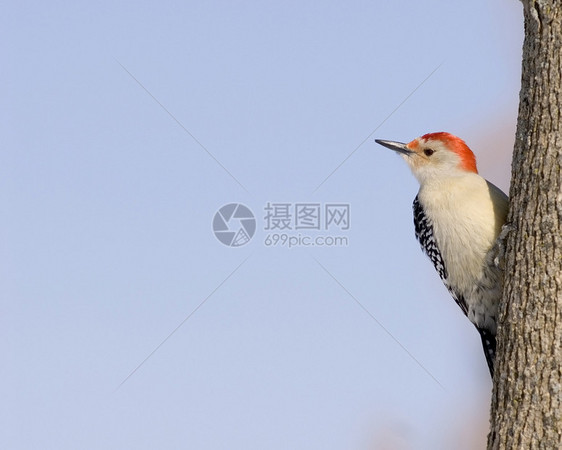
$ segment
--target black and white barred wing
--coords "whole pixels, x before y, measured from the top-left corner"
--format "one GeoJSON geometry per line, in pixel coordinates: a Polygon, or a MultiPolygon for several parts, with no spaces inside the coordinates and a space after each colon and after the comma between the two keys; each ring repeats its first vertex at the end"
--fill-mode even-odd
{"type": "Polygon", "coordinates": [[[447,288],[455,301],[467,316],[468,308],[463,296],[449,286],[447,270],[443,259],[436,242],[433,230],[433,225],[425,213],[419,201],[417,195],[413,203],[414,224],[416,238],[423,250],[430,259],[444,284],[447,288]]]}

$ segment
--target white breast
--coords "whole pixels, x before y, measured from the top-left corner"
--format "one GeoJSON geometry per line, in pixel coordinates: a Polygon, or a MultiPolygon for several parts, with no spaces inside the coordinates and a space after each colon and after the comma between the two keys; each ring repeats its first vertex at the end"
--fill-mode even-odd
{"type": "Polygon", "coordinates": [[[436,241],[448,272],[448,284],[453,286],[464,296],[470,309],[472,301],[471,294],[475,286],[484,276],[486,255],[495,241],[506,219],[507,211],[507,196],[496,187],[475,173],[465,173],[458,176],[426,181],[421,187],[418,196],[427,216],[431,218],[436,241]]]}

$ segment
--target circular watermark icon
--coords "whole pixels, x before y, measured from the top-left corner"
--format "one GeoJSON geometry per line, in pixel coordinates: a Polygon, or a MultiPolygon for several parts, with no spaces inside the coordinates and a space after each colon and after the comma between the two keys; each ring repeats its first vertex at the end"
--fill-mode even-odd
{"type": "Polygon", "coordinates": [[[219,241],[225,245],[232,247],[238,247],[244,245],[249,242],[255,233],[256,229],[256,220],[251,210],[243,204],[235,203],[231,203],[223,206],[214,214],[212,226],[214,234],[219,241]]]}

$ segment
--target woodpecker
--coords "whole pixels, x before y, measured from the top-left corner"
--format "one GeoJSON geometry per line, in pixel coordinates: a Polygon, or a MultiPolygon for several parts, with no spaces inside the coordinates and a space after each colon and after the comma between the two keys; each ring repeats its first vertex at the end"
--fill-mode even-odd
{"type": "Polygon", "coordinates": [[[502,294],[502,271],[498,262],[498,237],[507,218],[508,198],[500,189],[479,175],[474,154],[462,139],[445,132],[437,132],[423,135],[406,144],[387,140],[374,140],[379,144],[399,153],[407,163],[421,186],[413,203],[415,235],[423,250],[432,262],[442,281],[462,311],[475,326],[480,334],[488,367],[493,378],[496,343],[496,320],[499,302],[502,294]]]}

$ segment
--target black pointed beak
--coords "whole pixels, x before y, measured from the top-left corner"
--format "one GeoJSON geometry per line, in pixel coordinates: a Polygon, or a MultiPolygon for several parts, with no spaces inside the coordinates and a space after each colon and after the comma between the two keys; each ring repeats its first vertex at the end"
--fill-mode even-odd
{"type": "Polygon", "coordinates": [[[401,154],[410,155],[414,152],[408,148],[407,149],[407,144],[398,142],[383,140],[375,139],[375,142],[396,152],[401,154]]]}

